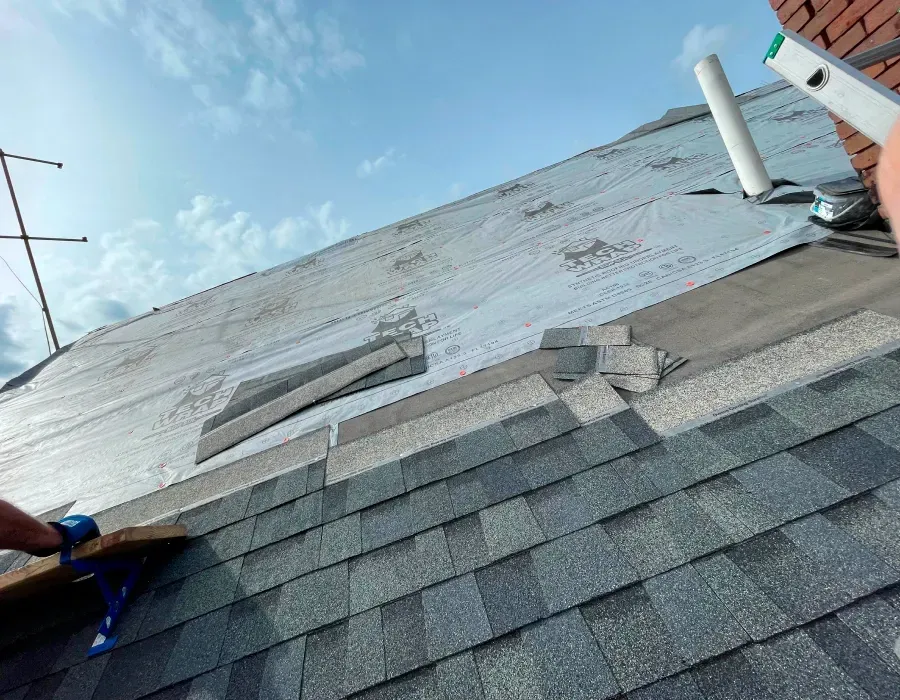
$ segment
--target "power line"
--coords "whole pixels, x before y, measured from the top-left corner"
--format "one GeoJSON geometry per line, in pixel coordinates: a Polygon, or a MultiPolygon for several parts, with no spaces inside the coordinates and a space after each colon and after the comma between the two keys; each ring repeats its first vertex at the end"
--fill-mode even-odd
{"type": "Polygon", "coordinates": [[[40,302],[28,288],[24,283],[18,276],[13,269],[9,264],[6,259],[0,256],[0,260],[4,262],[9,270],[15,278],[21,285],[29,295],[34,300],[43,311],[43,307],[41,306],[40,302]]]}

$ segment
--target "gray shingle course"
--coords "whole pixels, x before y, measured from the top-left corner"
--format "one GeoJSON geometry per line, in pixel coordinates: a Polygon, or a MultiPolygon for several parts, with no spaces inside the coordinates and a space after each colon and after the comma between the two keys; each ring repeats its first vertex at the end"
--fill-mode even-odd
{"type": "Polygon", "coordinates": [[[555,372],[560,373],[578,373],[582,374],[595,371],[597,362],[597,348],[594,346],[577,346],[575,347],[565,347],[559,350],[557,354],[555,366],[555,372]]]}
{"type": "Polygon", "coordinates": [[[242,415],[282,396],[288,391],[288,380],[274,382],[236,401],[232,400],[227,405],[216,417],[214,425],[218,427],[242,415]]]}
{"type": "Polygon", "coordinates": [[[381,607],[385,647],[386,678],[393,678],[425,665],[427,661],[425,617],[421,596],[418,592],[381,607]]]}
{"type": "Polygon", "coordinates": [[[787,520],[814,512],[848,497],[850,493],[789,453],[783,452],[758,461],[732,471],[734,478],[750,491],[758,502],[765,503],[768,509],[780,518],[787,520]]]}
{"type": "Polygon", "coordinates": [[[660,495],[670,494],[693,484],[697,481],[696,475],[685,467],[668,452],[664,443],[640,450],[630,455],[631,459],[641,475],[648,479],[656,488],[660,495]]]}
{"type": "Polygon", "coordinates": [[[596,525],[551,541],[533,549],[530,553],[543,596],[549,612],[557,612],[625,586],[637,580],[636,572],[620,553],[601,526],[596,525]]]}
{"type": "Polygon", "coordinates": [[[407,457],[402,458],[401,462],[406,488],[410,490],[429,483],[452,476],[460,472],[463,468],[459,461],[457,453],[457,444],[455,440],[451,440],[415,453],[407,457]]]}
{"type": "Polygon", "coordinates": [[[93,696],[99,700],[131,700],[154,691],[159,687],[160,679],[168,660],[181,632],[179,628],[175,628],[123,647],[113,650],[93,696]]]}
{"type": "Polygon", "coordinates": [[[521,642],[518,633],[494,641],[475,650],[475,658],[479,672],[486,700],[504,700],[508,698],[543,698],[543,692],[541,675],[542,670],[521,646],[521,642]]]}
{"type": "Polygon", "coordinates": [[[436,660],[470,648],[491,638],[492,634],[490,626],[474,575],[470,573],[438,584],[422,591],[422,602],[426,632],[427,655],[430,660],[436,660]]]}
{"type": "Polygon", "coordinates": [[[271,510],[263,512],[256,517],[256,524],[253,535],[252,548],[257,548],[285,538],[321,524],[322,520],[322,491],[317,491],[271,510]]]}
{"type": "Polygon", "coordinates": [[[548,440],[561,434],[554,418],[545,406],[540,406],[503,420],[502,424],[518,450],[520,450],[548,440]]]}
{"type": "Polygon", "coordinates": [[[777,700],[763,683],[763,679],[757,673],[743,653],[739,651],[724,656],[693,668],[691,673],[700,689],[709,700],[746,700],[751,697],[755,700],[777,700]]]}
{"type": "Polygon", "coordinates": [[[753,640],[758,641],[790,628],[791,624],[787,616],[765,593],[765,592],[722,553],[692,562],[692,566],[731,614],[747,632],[753,640]]]}
{"type": "Polygon", "coordinates": [[[338,520],[324,524],[321,530],[322,538],[320,560],[320,566],[327,566],[333,563],[355,556],[361,552],[360,513],[356,512],[338,520]]]}
{"type": "Polygon", "coordinates": [[[226,665],[215,670],[194,678],[188,686],[187,693],[184,700],[218,700],[226,696],[232,668],[231,665],[226,665]]]}
{"type": "Polygon", "coordinates": [[[664,495],[647,477],[631,456],[623,456],[594,468],[604,470],[600,472],[613,471],[622,482],[625,490],[636,503],[641,503],[649,501],[664,495]]]}
{"type": "Polygon", "coordinates": [[[894,652],[894,646],[900,634],[900,610],[892,606],[881,595],[874,595],[838,611],[836,616],[873,650],[881,660],[896,672],[900,673],[900,660],[894,652]]]}
{"type": "Polygon", "coordinates": [[[752,533],[757,534],[777,526],[784,521],[769,510],[766,504],[759,501],[732,474],[723,474],[688,490],[692,497],[697,496],[697,503],[716,502],[725,510],[717,519],[721,521],[726,518],[742,523],[744,527],[752,533]]]}
{"type": "Polygon", "coordinates": [[[455,571],[458,575],[472,571],[490,562],[487,546],[478,512],[453,521],[443,526],[455,571]]]}
{"type": "MultiPolygon", "coordinates": [[[[534,489],[582,471],[588,466],[572,436],[578,436],[580,431],[584,429],[560,436],[535,445],[512,455],[512,460],[516,464],[529,487],[534,489]]],[[[511,493],[503,497],[510,497],[511,493]]]]}
{"type": "Polygon", "coordinates": [[[628,700],[710,700],[700,690],[690,672],[685,672],[675,676],[669,677],[647,686],[633,691],[628,694],[628,700]]]}
{"type": "Polygon", "coordinates": [[[314,571],[287,583],[282,586],[278,609],[278,626],[284,635],[283,639],[289,638],[338,620],[348,615],[348,562],[342,562],[330,567],[314,571]]]}
{"type": "Polygon", "coordinates": [[[804,698],[844,698],[858,700],[867,700],[867,694],[847,675],[802,631],[796,630],[766,642],[749,646],[743,652],[773,696],[777,698],[795,697],[804,698]]]}
{"type": "Polygon", "coordinates": [[[316,528],[277,542],[249,553],[245,556],[241,571],[237,597],[252,595],[281,584],[331,562],[320,562],[319,553],[322,528],[316,528]]]}
{"type": "MultiPolygon", "coordinates": [[[[484,499],[483,505],[475,509],[487,506],[523,493],[529,489],[529,485],[523,473],[527,467],[523,463],[530,451],[526,451],[520,454],[507,456],[482,465],[475,470],[475,474],[480,484],[484,499]]],[[[454,479],[448,480],[448,487],[454,479]]],[[[456,503],[454,499],[454,511],[456,511],[456,503]]]]}
{"type": "Polygon", "coordinates": [[[841,528],[819,514],[814,514],[785,525],[781,529],[807,556],[840,581],[849,599],[859,598],[897,580],[900,573],[891,568],[841,528]]]}
{"type": "Polygon", "coordinates": [[[875,487],[900,477],[900,453],[858,428],[851,426],[827,434],[803,444],[791,450],[791,454],[814,468],[839,485],[854,493],[875,487]]]}
{"type": "Polygon", "coordinates": [[[860,373],[890,387],[896,388],[900,388],[900,365],[897,361],[886,356],[882,356],[869,359],[855,366],[854,369],[860,373]]]}
{"type": "Polygon", "coordinates": [[[222,608],[189,621],[181,629],[180,634],[161,676],[161,684],[165,686],[195,677],[216,667],[228,622],[229,608],[222,608]]]}
{"type": "Polygon", "coordinates": [[[256,697],[260,700],[297,700],[300,694],[303,677],[306,638],[301,636],[279,644],[271,648],[266,655],[266,661],[260,681],[259,693],[256,697]]]}
{"type": "Polygon", "coordinates": [[[346,688],[348,692],[354,692],[375,684],[385,679],[385,661],[381,609],[376,608],[348,618],[347,649],[346,688]]]}
{"type": "Polygon", "coordinates": [[[456,438],[457,459],[461,469],[469,469],[511,453],[517,448],[501,423],[495,423],[467,433],[456,438]]]}
{"type": "Polygon", "coordinates": [[[265,669],[267,654],[263,652],[244,658],[233,664],[225,700],[243,700],[247,698],[252,698],[258,695],[265,669]]]}
{"type": "Polygon", "coordinates": [[[240,520],[244,517],[251,494],[251,488],[245,488],[211,502],[183,512],[177,522],[186,526],[189,537],[197,537],[240,520]]]}
{"type": "Polygon", "coordinates": [[[307,493],[322,489],[324,485],[326,462],[325,458],[318,461],[313,463],[308,466],[307,493]]]}
{"type": "Polygon", "coordinates": [[[721,654],[749,641],[749,637],[691,566],[687,565],[655,577],[644,582],[643,586],[669,633],[669,637],[679,650],[682,659],[692,664],[721,654]]]}
{"type": "Polygon", "coordinates": [[[687,493],[682,491],[672,494],[652,503],[651,507],[662,520],[669,533],[688,560],[693,559],[734,542],[690,497],[687,493]]]}
{"type": "Polygon", "coordinates": [[[668,454],[677,462],[694,474],[697,479],[705,479],[730,470],[744,462],[728,451],[717,442],[696,428],[676,434],[662,441],[668,454]]]}
{"type": "Polygon", "coordinates": [[[858,422],[856,426],[896,450],[900,450],[900,407],[895,407],[858,422]]]}
{"type": "Polygon", "coordinates": [[[489,557],[493,561],[512,553],[526,549],[543,541],[544,537],[536,520],[524,498],[517,497],[479,511],[479,516],[489,557]]]}
{"type": "Polygon", "coordinates": [[[897,697],[897,692],[900,687],[900,675],[888,666],[855,634],[837,618],[833,616],[828,616],[815,622],[806,629],[807,635],[851,678],[875,700],[890,700],[897,697]]]}
{"type": "Polygon", "coordinates": [[[637,447],[620,428],[610,419],[606,418],[589,424],[573,432],[572,435],[583,458],[586,466],[593,466],[607,462],[634,451],[637,447]]]}
{"type": "Polygon", "coordinates": [[[362,547],[363,551],[369,551],[451,520],[453,516],[453,510],[446,481],[438,481],[404,495],[374,506],[362,512],[361,517],[362,547]]]}
{"type": "Polygon", "coordinates": [[[527,495],[526,500],[534,515],[542,531],[547,538],[557,537],[569,533],[593,523],[595,519],[591,508],[591,504],[574,485],[573,477],[549,485],[527,495]]]}
{"type": "Polygon", "coordinates": [[[342,517],[347,513],[346,506],[346,497],[348,485],[347,479],[325,486],[322,497],[322,516],[323,522],[328,522],[342,517]]]}
{"type": "Polygon", "coordinates": [[[309,635],[306,645],[303,671],[302,698],[306,700],[316,699],[333,700],[343,697],[346,693],[347,669],[347,620],[341,623],[309,635]]]}
{"type": "Polygon", "coordinates": [[[900,570],[900,515],[873,494],[869,493],[842,504],[824,513],[825,517],[851,535],[854,539],[867,548],[895,570],[900,570]]]}
{"type": "Polygon", "coordinates": [[[231,608],[228,627],[219,660],[220,665],[231,662],[264,649],[286,639],[279,628],[278,611],[282,588],[278,587],[249,598],[236,602],[231,608]]]}
{"type": "Polygon", "coordinates": [[[682,670],[684,665],[648,595],[641,586],[637,585],[617,592],[580,608],[615,676],[623,690],[629,691],[682,670]]]}
{"type": "Polygon", "coordinates": [[[188,620],[229,604],[233,601],[242,565],[242,558],[236,558],[202,571],[184,579],[174,606],[172,621],[175,624],[188,620]]]}
{"type": "Polygon", "coordinates": [[[798,444],[809,438],[807,432],[765,404],[758,404],[741,411],[718,419],[701,427],[702,432],[717,442],[745,463],[766,457],[798,444]]]}
{"type": "Polygon", "coordinates": [[[610,416],[610,420],[620,429],[637,448],[644,448],[659,442],[661,438],[646,422],[642,417],[633,410],[629,409],[615,413],[610,416]]]}
{"type": "Polygon", "coordinates": [[[380,502],[404,493],[405,489],[400,461],[396,460],[379,466],[356,475],[347,480],[346,509],[348,513],[363,509],[380,502]]]}
{"type": "Polygon", "coordinates": [[[547,608],[542,596],[538,579],[529,553],[520,554],[477,571],[476,578],[492,629],[495,635],[500,635],[534,621],[547,615],[547,608]]]}
{"type": "Polygon", "coordinates": [[[435,679],[440,690],[446,700],[483,700],[483,693],[480,679],[472,651],[468,651],[438,662],[435,668],[435,679]]]}
{"type": "MultiPolygon", "coordinates": [[[[88,660],[68,670],[53,696],[54,700],[90,700],[97,686],[109,660],[109,655],[104,655],[88,660]]],[[[4,698],[8,697],[4,695],[0,697],[4,698]]]]}
{"type": "Polygon", "coordinates": [[[654,510],[647,506],[643,506],[615,517],[604,523],[604,528],[624,555],[643,577],[649,577],[686,562],[687,557],[672,536],[665,521],[654,510]]]}

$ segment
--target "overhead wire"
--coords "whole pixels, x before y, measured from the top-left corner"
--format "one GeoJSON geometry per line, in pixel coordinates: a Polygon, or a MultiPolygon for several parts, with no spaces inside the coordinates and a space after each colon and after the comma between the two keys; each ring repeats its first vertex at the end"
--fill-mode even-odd
{"type": "Polygon", "coordinates": [[[42,323],[42,327],[45,335],[45,339],[47,344],[48,354],[52,354],[48,332],[46,318],[43,307],[40,302],[31,291],[19,277],[4,257],[0,255],[0,260],[2,260],[13,276],[37,304],[41,310],[42,323]]]}

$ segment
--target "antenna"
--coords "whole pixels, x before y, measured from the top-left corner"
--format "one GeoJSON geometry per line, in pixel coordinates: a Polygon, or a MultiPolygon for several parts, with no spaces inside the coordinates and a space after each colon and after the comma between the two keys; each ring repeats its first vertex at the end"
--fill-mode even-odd
{"type": "Polygon", "coordinates": [[[45,315],[55,350],[60,350],[59,344],[37,268],[29,240],[76,242],[87,242],[87,237],[78,238],[31,237],[27,234],[7,164],[7,158],[15,159],[44,164],[54,165],[59,169],[63,168],[63,163],[49,161],[6,153],[0,148],[0,159],[20,229],[20,236],[8,236],[0,235],[0,239],[21,239],[24,243],[26,251],[33,273],[44,315],[45,315]]]}

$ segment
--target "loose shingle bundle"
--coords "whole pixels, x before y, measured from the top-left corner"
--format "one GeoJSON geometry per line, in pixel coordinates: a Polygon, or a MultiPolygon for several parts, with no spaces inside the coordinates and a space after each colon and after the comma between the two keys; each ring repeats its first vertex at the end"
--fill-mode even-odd
{"type": "Polygon", "coordinates": [[[687,361],[664,350],[632,342],[631,327],[627,325],[609,325],[548,329],[543,334],[541,348],[559,348],[554,374],[554,378],[565,381],[576,381],[596,372],[603,374],[612,386],[635,392],[648,391],[656,386],[661,378],[687,361]]]}

